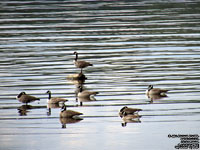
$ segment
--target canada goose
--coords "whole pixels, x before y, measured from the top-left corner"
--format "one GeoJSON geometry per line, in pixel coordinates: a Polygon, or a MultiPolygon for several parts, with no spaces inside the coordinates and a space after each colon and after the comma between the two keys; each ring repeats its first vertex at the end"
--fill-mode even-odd
{"type": "Polygon", "coordinates": [[[134,115],[138,113],[140,111],[142,111],[142,109],[134,108],[130,108],[126,106],[122,107],[124,108],[121,108],[119,113],[120,117],[121,117],[129,115],[134,115]]]}
{"type": "Polygon", "coordinates": [[[148,88],[148,90],[146,90],[146,94],[149,95],[162,95],[168,92],[169,90],[157,88],[153,88],[153,85],[149,85],[148,88]]]}
{"type": "Polygon", "coordinates": [[[82,86],[77,87],[80,89],[79,94],[78,92],[78,97],[81,98],[91,98],[91,96],[93,96],[99,93],[100,92],[96,92],[84,90],[83,91],[82,86]]]}
{"type": "Polygon", "coordinates": [[[83,106],[83,102],[92,102],[97,100],[92,96],[89,97],[81,97],[75,98],[77,99],[75,100],[80,102],[80,106],[83,106]]]}
{"type": "Polygon", "coordinates": [[[76,111],[70,110],[66,110],[66,106],[64,105],[63,104],[62,111],[60,113],[60,118],[72,118],[76,119],[79,115],[83,115],[84,114],[76,111]]]}
{"type": "Polygon", "coordinates": [[[82,69],[88,67],[88,66],[92,66],[94,65],[88,62],[84,61],[82,61],[78,60],[78,54],[79,53],[75,52],[74,53],[76,56],[74,60],[74,63],[77,68],[81,68],[81,72],[82,74],[82,69]]]}
{"type": "Polygon", "coordinates": [[[81,107],[83,104],[83,102],[88,102],[97,100],[94,98],[95,95],[99,93],[100,92],[95,92],[91,91],[83,90],[82,86],[77,87],[79,88],[79,92],[78,92],[76,100],[79,100],[80,102],[81,107]]]}
{"type": "Polygon", "coordinates": [[[21,93],[17,95],[17,98],[20,102],[28,104],[29,103],[37,100],[41,100],[39,98],[29,95],[24,92],[21,92],[21,93]]]}
{"type": "Polygon", "coordinates": [[[51,91],[49,90],[45,93],[49,94],[48,101],[48,103],[55,104],[57,104],[61,102],[63,103],[67,101],[69,101],[63,98],[55,97],[51,97],[51,91]]]}

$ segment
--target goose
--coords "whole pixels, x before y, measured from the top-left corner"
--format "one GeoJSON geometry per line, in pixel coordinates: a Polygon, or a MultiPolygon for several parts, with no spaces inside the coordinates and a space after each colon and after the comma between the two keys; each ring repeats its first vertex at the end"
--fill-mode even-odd
{"type": "Polygon", "coordinates": [[[169,90],[157,88],[153,88],[153,85],[149,85],[148,88],[148,90],[146,90],[146,95],[165,95],[165,92],[166,94],[169,90]]]}
{"type": "Polygon", "coordinates": [[[81,68],[81,72],[82,74],[82,69],[88,67],[89,66],[93,66],[93,64],[91,64],[91,63],[86,61],[82,61],[78,60],[78,53],[75,51],[74,53],[76,56],[74,60],[74,63],[77,68],[81,68]]]}
{"type": "Polygon", "coordinates": [[[132,108],[125,106],[122,108],[121,108],[119,113],[120,117],[126,116],[129,115],[134,115],[138,113],[140,111],[142,111],[142,109],[134,108],[132,108]]]}
{"type": "Polygon", "coordinates": [[[45,93],[49,94],[48,101],[48,103],[53,104],[57,104],[61,102],[63,103],[69,100],[66,99],[57,97],[51,97],[51,91],[49,90],[45,93]]]}
{"type": "Polygon", "coordinates": [[[31,102],[33,102],[37,100],[41,100],[39,98],[29,95],[24,92],[20,92],[22,93],[18,94],[16,98],[21,102],[24,103],[26,103],[26,105],[31,102]]]}
{"type": "Polygon", "coordinates": [[[77,99],[75,99],[80,101],[80,104],[82,107],[83,103],[84,102],[88,102],[97,100],[93,97],[99,93],[99,92],[90,91],[84,90],[83,89],[83,88],[84,87],[80,86],[78,87],[79,91],[77,95],[77,99]]]}
{"type": "Polygon", "coordinates": [[[79,119],[79,115],[83,115],[84,114],[76,111],[70,110],[66,110],[66,105],[64,105],[63,104],[62,109],[60,113],[60,118],[72,118],[77,119],[75,118],[79,119]]]}
{"type": "Polygon", "coordinates": [[[92,98],[90,97],[98,94],[100,93],[98,92],[90,91],[84,90],[83,91],[82,86],[77,87],[79,88],[79,90],[78,97],[81,98],[92,98]]]}
{"type": "Polygon", "coordinates": [[[77,99],[75,100],[80,102],[80,106],[83,106],[83,102],[92,102],[97,100],[92,96],[89,97],[81,97],[75,98],[77,99]]]}

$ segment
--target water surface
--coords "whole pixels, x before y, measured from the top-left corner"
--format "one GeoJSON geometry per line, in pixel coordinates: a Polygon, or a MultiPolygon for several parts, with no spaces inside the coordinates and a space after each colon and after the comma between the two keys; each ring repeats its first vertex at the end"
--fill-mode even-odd
{"type": "Polygon", "coordinates": [[[0,91],[0,144],[1,149],[13,150],[18,149],[100,149],[173,149],[181,140],[168,138],[168,134],[199,134],[200,108],[199,104],[200,78],[200,40],[200,10],[198,1],[121,1],[77,1],[73,0],[53,1],[27,1],[1,0],[0,5],[0,73],[1,80],[0,91]],[[78,51],[80,59],[90,62],[94,65],[83,70],[87,78],[82,86],[88,90],[100,92],[96,97],[96,101],[84,102],[82,107],[76,100],[75,94],[76,88],[79,84],[75,81],[67,79],[68,75],[79,73],[79,69],[73,65],[74,51],[78,51]],[[54,96],[66,98],[69,100],[66,104],[73,110],[84,113],[82,121],[70,123],[63,129],[59,118],[60,108],[52,108],[50,114],[47,104],[47,90],[51,90],[54,96]],[[139,113],[142,117],[132,123],[127,123],[126,127],[121,127],[122,120],[118,115],[118,111],[125,105],[130,107],[144,109],[139,113]],[[145,96],[145,92],[149,84],[159,88],[165,88],[170,90],[166,97],[159,99],[152,100],[145,96]],[[26,106],[14,99],[21,91],[39,97],[41,102],[34,102],[26,106]]]}

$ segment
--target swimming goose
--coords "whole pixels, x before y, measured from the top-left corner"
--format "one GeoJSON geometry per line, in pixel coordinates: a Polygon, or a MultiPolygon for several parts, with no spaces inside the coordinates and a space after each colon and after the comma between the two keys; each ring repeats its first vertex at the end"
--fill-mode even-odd
{"type": "Polygon", "coordinates": [[[129,115],[134,115],[138,113],[140,111],[142,111],[142,109],[134,108],[130,108],[126,106],[122,107],[124,108],[121,108],[119,113],[120,117],[121,117],[129,115]]]}
{"type": "Polygon", "coordinates": [[[146,94],[149,95],[162,95],[168,92],[169,90],[157,88],[153,88],[153,85],[149,85],[148,88],[148,90],[146,90],[146,94]]]}
{"type": "Polygon", "coordinates": [[[75,118],[80,119],[78,117],[79,115],[83,115],[84,114],[76,111],[70,110],[66,110],[66,106],[64,105],[63,104],[62,111],[60,113],[60,118],[72,118],[77,119],[75,118]]]}
{"type": "Polygon", "coordinates": [[[74,53],[76,56],[74,60],[74,63],[77,68],[81,68],[81,72],[82,74],[82,69],[88,67],[88,66],[92,66],[94,65],[88,62],[84,61],[82,61],[78,60],[78,54],[79,53],[75,52],[74,53]]]}
{"type": "Polygon", "coordinates": [[[24,92],[20,92],[22,93],[18,94],[16,98],[21,102],[24,103],[28,104],[29,103],[37,100],[41,100],[39,98],[29,95],[24,92]]]}
{"type": "Polygon", "coordinates": [[[80,86],[78,87],[79,91],[77,95],[77,100],[81,101],[80,102],[81,107],[83,104],[83,102],[88,102],[97,100],[93,97],[99,93],[100,92],[95,92],[91,91],[83,90],[83,88],[84,87],[80,86]]]}
{"type": "Polygon", "coordinates": [[[82,86],[80,86],[78,87],[80,91],[79,90],[78,97],[81,98],[91,98],[91,96],[93,96],[99,93],[100,92],[96,92],[84,90],[83,91],[82,86]]]}
{"type": "Polygon", "coordinates": [[[61,102],[63,103],[69,100],[66,99],[57,97],[51,97],[51,91],[49,90],[45,93],[49,94],[48,101],[48,103],[55,104],[57,104],[61,102]]]}

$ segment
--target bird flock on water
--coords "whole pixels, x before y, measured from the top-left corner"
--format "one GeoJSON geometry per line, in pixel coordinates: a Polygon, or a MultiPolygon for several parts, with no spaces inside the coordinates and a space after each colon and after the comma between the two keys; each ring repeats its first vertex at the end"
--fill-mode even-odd
{"type": "MultiPolygon", "coordinates": [[[[48,105],[58,106],[59,108],[59,104],[63,104],[62,105],[60,113],[60,120],[62,124],[62,127],[65,128],[66,121],[67,122],[76,122],[82,120],[82,118],[78,116],[83,115],[83,113],[76,111],[72,110],[68,110],[66,105],[64,104],[69,100],[62,98],[56,97],[52,97],[51,91],[49,90],[45,93],[48,94],[48,105]]],[[[142,109],[136,108],[132,108],[125,106],[119,110],[119,115],[122,119],[123,121],[122,126],[127,126],[125,125],[129,122],[139,122],[137,121],[141,117],[138,112],[142,111],[142,109]]],[[[77,80],[83,80],[83,83],[86,78],[84,74],[83,73],[83,69],[89,66],[93,66],[93,64],[89,62],[81,60],[78,59],[78,53],[75,51],[73,54],[75,55],[74,64],[76,68],[80,68],[81,70],[79,74],[71,75],[70,78],[77,80]]],[[[84,90],[81,83],[78,87],[77,95],[76,95],[78,100],[80,101],[80,105],[82,106],[84,101],[95,99],[94,96],[98,94],[99,92],[84,90]]],[[[148,98],[150,98],[152,102],[154,99],[158,99],[163,97],[167,97],[166,93],[170,90],[165,89],[155,88],[154,89],[153,85],[149,85],[147,91],[146,89],[146,94],[148,98]]],[[[22,92],[18,94],[16,98],[22,103],[24,103],[27,105],[23,105],[27,108],[29,107],[28,103],[41,100],[40,99],[40,98],[30,95],[25,92],[22,92]]]]}

